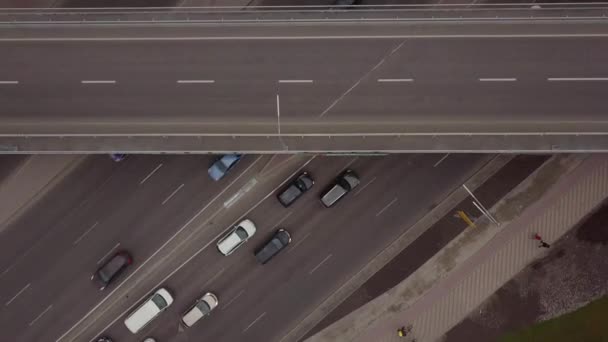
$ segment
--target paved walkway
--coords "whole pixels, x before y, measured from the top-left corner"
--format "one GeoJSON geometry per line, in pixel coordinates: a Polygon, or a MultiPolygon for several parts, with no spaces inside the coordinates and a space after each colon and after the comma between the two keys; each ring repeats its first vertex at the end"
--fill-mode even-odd
{"type": "Polygon", "coordinates": [[[555,241],[598,205],[608,196],[608,155],[594,155],[589,157],[579,156],[562,156],[553,158],[490,210],[502,225],[491,225],[483,219],[477,222],[477,228],[467,230],[399,285],[312,337],[307,341],[356,341],[360,342],[377,341],[411,341],[411,338],[398,338],[396,328],[406,324],[414,325],[410,336],[420,342],[437,340],[528,264],[547,251],[538,247],[537,241],[531,239],[533,233],[538,232],[549,242],[555,241]]]}

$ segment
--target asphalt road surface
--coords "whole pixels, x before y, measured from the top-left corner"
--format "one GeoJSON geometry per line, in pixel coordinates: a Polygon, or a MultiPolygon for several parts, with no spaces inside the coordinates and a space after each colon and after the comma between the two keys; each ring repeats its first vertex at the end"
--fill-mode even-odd
{"type": "MultiPolygon", "coordinates": [[[[602,145],[606,140],[608,103],[603,98],[608,79],[608,33],[605,25],[579,22],[557,26],[550,23],[507,25],[503,23],[430,23],[425,26],[408,23],[345,23],[338,25],[241,24],[196,26],[80,26],[13,29],[2,30],[0,63],[4,66],[0,81],[0,100],[4,105],[0,121],[0,135],[94,135],[102,140],[87,140],[69,149],[104,150],[104,135],[136,137],[118,142],[127,150],[166,149],[199,150],[320,150],[337,143],[326,137],[345,135],[344,149],[361,150],[363,136],[368,136],[367,144],[385,149],[401,145],[390,139],[399,134],[489,134],[506,135],[551,133],[577,136],[602,145]],[[162,145],[138,143],[142,136],[160,137],[202,136],[211,141],[177,142],[164,138],[162,145]],[[379,135],[388,147],[372,141],[379,135]],[[273,138],[279,136],[285,136],[281,144],[273,138]],[[298,143],[312,136],[316,141],[298,143]]],[[[5,150],[34,149],[27,141],[15,142],[4,136],[1,144],[5,150]]],[[[60,143],[45,141],[47,147],[60,143]]]]}
{"type": "Polygon", "coordinates": [[[296,157],[246,156],[228,177],[217,183],[208,178],[206,171],[212,156],[131,156],[119,163],[112,162],[107,156],[90,157],[68,178],[4,232],[0,247],[0,318],[4,336],[19,342],[44,340],[85,341],[103,333],[122,341],[140,341],[144,335],[152,335],[163,341],[209,338],[218,341],[234,341],[245,337],[250,341],[277,341],[373,256],[485,163],[489,155],[410,155],[375,157],[296,157]],[[171,289],[177,301],[138,336],[130,335],[122,322],[126,313],[159,284],[171,289]],[[88,279],[101,261],[122,248],[132,253],[135,263],[128,272],[103,292],[88,279]],[[257,223],[258,231],[254,238],[229,257],[221,256],[215,247],[215,241],[231,223],[245,215],[257,223]],[[355,169],[361,176],[362,184],[333,208],[325,209],[318,201],[319,192],[345,167],[355,169]],[[281,207],[274,196],[279,185],[303,169],[310,171],[316,182],[314,188],[289,209],[281,207]],[[202,292],[211,290],[220,297],[220,308],[191,329],[179,328],[179,316],[202,292]],[[264,266],[258,265],[251,253],[268,238],[279,225],[289,230],[293,240],[288,249],[264,266]],[[168,245],[185,259],[174,258],[165,254],[168,245]],[[210,214],[205,209],[225,211],[225,215],[210,214]],[[91,323],[86,320],[92,311],[97,316],[91,323]],[[200,213],[205,222],[193,221],[200,213]],[[176,245],[170,243],[181,239],[185,242],[176,245]]]}
{"type": "MultiPolygon", "coordinates": [[[[182,263],[154,269],[146,280],[131,291],[109,294],[118,300],[109,308],[102,307],[103,313],[79,335],[63,334],[95,305],[103,296],[88,283],[89,269],[83,270],[78,293],[85,299],[75,300],[74,294],[64,294],[71,307],[70,318],[62,319],[60,324],[50,316],[23,331],[25,321],[14,332],[22,342],[42,336],[57,338],[62,335],[64,341],[87,340],[101,334],[108,335],[120,341],[139,341],[145,336],[153,336],[162,341],[212,340],[217,341],[235,341],[245,338],[249,341],[278,341],[297,323],[389,243],[488,160],[488,156],[470,155],[417,155],[374,157],[312,157],[292,174],[304,169],[312,174],[316,182],[314,188],[289,209],[282,208],[274,196],[279,182],[267,183],[259,192],[271,194],[252,205],[237,204],[228,210],[233,213],[229,218],[217,217],[205,225],[205,237],[193,239],[192,244],[180,249],[180,253],[193,256],[182,263]],[[123,324],[125,315],[157,286],[165,286],[173,292],[176,302],[161,316],[137,335],[132,335],[123,324]],[[335,208],[325,209],[318,201],[319,193],[339,172],[347,167],[358,171],[362,181],[361,186],[346,197],[335,208]],[[259,226],[256,235],[236,252],[228,257],[222,256],[215,248],[216,237],[244,215],[259,226]],[[215,313],[188,330],[178,325],[180,315],[205,291],[212,291],[219,296],[220,305],[215,313]],[[267,240],[277,227],[285,227],[292,235],[292,244],[266,266],[258,265],[251,252],[267,240]]],[[[130,245],[137,251],[140,245],[134,242],[130,245]]],[[[162,220],[154,219],[157,224],[167,226],[162,220]]]]}
{"type": "MultiPolygon", "coordinates": [[[[209,179],[206,170],[213,157],[159,156],[130,156],[124,161],[116,163],[106,156],[90,157],[54,190],[5,231],[0,242],[0,295],[1,299],[0,320],[4,336],[12,341],[40,341],[58,337],[58,332],[63,332],[83,314],[83,310],[97,303],[104,295],[92,285],[89,278],[101,262],[116,251],[125,249],[131,252],[136,264],[146,259],[175,232],[177,227],[224,189],[226,183],[216,183],[209,179]]],[[[235,171],[235,178],[253,162],[254,157],[246,157],[235,171]]]]}

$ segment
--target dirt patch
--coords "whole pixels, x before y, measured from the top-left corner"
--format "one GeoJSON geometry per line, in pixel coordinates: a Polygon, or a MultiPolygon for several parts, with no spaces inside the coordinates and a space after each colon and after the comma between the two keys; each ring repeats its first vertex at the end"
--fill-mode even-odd
{"type": "Polygon", "coordinates": [[[553,318],[577,309],[594,300],[608,294],[608,244],[606,243],[608,222],[608,207],[605,203],[562,238],[552,244],[545,257],[531,264],[484,302],[463,321],[444,336],[444,341],[454,342],[475,341],[479,340],[479,336],[484,336],[484,341],[497,341],[499,337],[506,333],[524,328],[538,322],[553,318]]]}

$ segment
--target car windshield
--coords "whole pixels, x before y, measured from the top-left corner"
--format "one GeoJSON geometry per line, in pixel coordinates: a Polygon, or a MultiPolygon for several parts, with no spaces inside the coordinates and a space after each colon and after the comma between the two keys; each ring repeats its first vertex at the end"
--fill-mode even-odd
{"type": "Polygon", "coordinates": [[[211,310],[210,306],[203,300],[202,300],[196,305],[203,315],[207,315],[211,310]]]}
{"type": "Polygon", "coordinates": [[[277,237],[274,237],[271,242],[277,249],[281,249],[284,245],[281,240],[277,237]]]}
{"type": "Polygon", "coordinates": [[[165,299],[159,294],[155,294],[151,299],[156,305],[161,310],[167,307],[167,303],[165,299]]]}
{"type": "Polygon", "coordinates": [[[244,240],[248,238],[248,234],[244,228],[239,226],[235,231],[236,235],[242,240],[244,240]]]}

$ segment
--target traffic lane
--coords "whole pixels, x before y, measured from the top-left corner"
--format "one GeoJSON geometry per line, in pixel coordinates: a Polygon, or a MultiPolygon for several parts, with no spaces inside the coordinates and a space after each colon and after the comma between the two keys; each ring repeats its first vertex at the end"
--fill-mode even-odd
{"type": "MultiPolygon", "coordinates": [[[[175,82],[163,84],[141,80],[114,80],[117,84],[80,84],[80,82],[51,84],[34,87],[25,86],[14,87],[2,92],[0,100],[5,100],[7,112],[2,115],[2,121],[8,124],[21,123],[25,128],[39,125],[38,120],[52,125],[65,127],[64,132],[75,124],[85,124],[91,127],[109,125],[119,130],[127,128],[129,124],[146,123],[156,126],[157,131],[164,132],[163,122],[170,122],[183,124],[206,122],[232,122],[239,119],[276,121],[275,95],[275,84],[248,84],[237,86],[214,84],[179,84],[175,82]],[[46,89],[43,96],[38,96],[35,104],[28,100],[37,92],[46,89]],[[171,119],[167,120],[167,113],[171,113],[171,119]]],[[[111,82],[97,77],[98,82],[111,82]]]]}
{"type": "MultiPolygon", "coordinates": [[[[4,273],[14,262],[24,256],[28,250],[45,236],[52,237],[55,230],[65,228],[58,225],[69,216],[77,214],[79,208],[87,198],[91,197],[112,175],[116,174],[116,170],[122,166],[115,163],[106,156],[90,156],[72,172],[71,176],[66,178],[35,205],[4,231],[2,240],[0,242],[0,263],[4,273]]],[[[0,286],[5,283],[4,279],[0,278],[0,286]]]]}
{"type": "MultiPolygon", "coordinates": [[[[85,204],[76,207],[73,214],[57,224],[55,231],[43,238],[27,253],[27,257],[19,260],[10,274],[14,276],[13,283],[31,284],[26,293],[7,310],[15,324],[10,325],[15,328],[22,328],[23,322],[28,320],[31,312],[26,310],[36,306],[32,303],[45,303],[40,297],[57,299],[65,290],[66,284],[70,284],[79,272],[85,272],[80,277],[88,279],[96,267],[96,261],[115,245],[119,239],[116,235],[124,235],[124,227],[120,221],[124,218],[118,213],[127,211],[129,215],[138,216],[145,214],[147,209],[149,194],[136,191],[139,182],[157,162],[164,161],[166,170],[180,166],[172,165],[168,157],[148,156],[139,157],[129,156],[126,160],[120,163],[121,169],[113,174],[85,199],[85,204]],[[20,313],[20,308],[26,308],[20,313]]],[[[162,192],[158,197],[169,191],[162,186],[158,186],[162,192]]],[[[77,290],[66,294],[70,296],[83,291],[77,290]]],[[[167,186],[171,186],[171,178],[167,177],[167,186]]],[[[54,300],[53,306],[58,307],[58,302],[54,300]]],[[[182,156],[181,165],[186,166],[182,156]]]]}
{"type": "MultiPolygon", "coordinates": [[[[181,156],[166,158],[162,167],[152,174],[156,168],[148,167],[145,172],[137,175],[134,183],[117,182],[112,190],[126,200],[119,202],[120,210],[111,209],[99,200],[95,205],[96,212],[107,212],[109,216],[83,238],[81,243],[57,260],[50,269],[38,275],[42,279],[32,281],[32,287],[28,291],[32,297],[19,298],[20,302],[27,301],[23,307],[31,308],[33,303],[45,303],[33,292],[40,291],[40,284],[45,284],[43,298],[53,298],[53,308],[70,313],[60,316],[65,325],[57,324],[59,320],[54,320],[51,326],[37,324],[20,337],[24,340],[31,340],[37,334],[47,335],[57,329],[57,334],[71,324],[91,306],[107,294],[99,292],[89,278],[102,259],[107,259],[107,255],[118,249],[128,249],[135,259],[135,265],[142,262],[171,234],[190,217],[192,212],[199,209],[198,205],[209,200],[222,185],[211,181],[205,171],[212,157],[196,157],[181,156]],[[142,189],[125,191],[129,184],[142,189]],[[83,299],[77,294],[91,293],[90,297],[83,299]]],[[[17,320],[20,316],[11,311],[12,318],[17,320]]],[[[242,165],[249,164],[246,158],[242,165]]]]}
{"type": "MultiPolygon", "coordinates": [[[[225,310],[230,306],[238,307],[238,298],[242,293],[243,288],[242,284],[248,282],[244,277],[251,277],[251,270],[255,270],[256,262],[251,254],[253,249],[260,245],[281,221],[286,215],[285,211],[277,202],[275,195],[277,191],[273,191],[271,196],[261,202],[255,210],[266,213],[263,220],[254,218],[258,230],[253,238],[229,256],[223,256],[217,249],[214,241],[204,250],[162,285],[173,290],[175,301],[160,318],[152,323],[136,336],[130,333],[124,325],[122,316],[105,334],[127,341],[152,335],[162,340],[177,335],[196,336],[197,332],[193,328],[180,331],[178,324],[181,318],[181,314],[192,305],[194,301],[207,291],[211,291],[218,296],[221,304],[217,311],[225,310]]],[[[330,180],[347,165],[359,158],[353,157],[328,157],[316,156],[304,169],[311,173],[317,182],[330,180]]],[[[228,231],[230,227],[222,227],[222,231],[228,231]]],[[[278,184],[270,184],[276,188],[278,184]]]]}
{"type": "MultiPolygon", "coordinates": [[[[33,296],[44,295],[57,284],[57,280],[44,281],[45,275],[59,264],[66,268],[71,268],[77,258],[66,263],[62,258],[79,247],[77,242],[78,236],[94,225],[86,214],[85,207],[94,205],[95,201],[101,199],[108,183],[112,179],[127,179],[131,177],[130,172],[124,172],[129,161],[124,161],[125,164],[118,165],[105,156],[89,157],[88,159],[44,200],[25,214],[20,220],[15,222],[10,239],[3,240],[8,244],[2,249],[16,254],[2,259],[11,263],[6,268],[0,283],[5,304],[0,313],[0,320],[6,323],[7,334],[16,337],[31,321],[32,311],[39,305],[32,305],[33,296]],[[17,247],[11,250],[11,245],[17,247]],[[22,290],[27,287],[27,291],[22,290]]],[[[123,195],[117,194],[110,196],[115,200],[123,195]]],[[[40,303],[49,302],[48,298],[40,303]]]]}
{"type": "MultiPolygon", "coordinates": [[[[379,251],[390,243],[400,234],[408,229],[417,219],[423,215],[449,191],[440,185],[445,185],[452,189],[460,184],[462,180],[484,162],[478,158],[456,161],[452,165],[460,165],[459,169],[446,169],[436,174],[442,174],[446,178],[438,181],[437,177],[427,176],[428,183],[424,182],[424,169],[419,173],[423,176],[414,180],[404,189],[411,193],[410,199],[396,202],[392,206],[385,209],[393,200],[391,193],[382,194],[390,188],[364,190],[368,201],[372,198],[376,199],[375,208],[360,207],[356,210],[351,207],[346,210],[351,213],[365,213],[361,215],[352,215],[350,222],[339,213],[333,217],[331,229],[335,229],[334,235],[316,240],[317,236],[313,236],[291,254],[301,254],[302,262],[292,261],[300,267],[294,278],[287,280],[279,279],[268,297],[260,302],[255,297],[243,298],[243,307],[252,309],[233,321],[243,321],[241,335],[252,341],[268,341],[279,340],[296,324],[355,273],[379,251]],[[254,321],[264,313],[262,320],[254,321]]],[[[257,291],[266,291],[261,286],[257,291]]]]}
{"type": "MultiPolygon", "coordinates": [[[[241,313],[254,314],[249,311],[263,308],[260,304],[273,294],[276,288],[292,281],[302,281],[298,277],[304,268],[320,261],[311,259],[311,255],[318,256],[325,246],[337,237],[334,234],[335,226],[349,227],[353,218],[338,214],[322,207],[317,198],[324,186],[346,165],[343,164],[317,181],[316,190],[311,194],[306,194],[308,199],[295,204],[293,211],[286,211],[273,199],[263,204],[248,216],[254,220],[262,230],[270,228],[270,232],[265,234],[261,230],[250,242],[256,247],[249,247],[248,253],[265,242],[269,235],[279,226],[285,227],[292,235],[292,245],[275,260],[264,266],[255,266],[255,260],[252,256],[225,271],[208,285],[209,288],[221,289],[220,296],[223,303],[228,303],[229,308],[220,306],[219,313],[205,319],[205,323],[188,329],[189,336],[205,337],[220,340],[235,340],[236,336],[229,335],[229,331],[240,332],[234,322],[244,322],[251,317],[241,317],[241,313]],[[326,217],[332,213],[339,219],[331,221],[333,225],[328,226],[326,217]],[[228,316],[221,314],[225,311],[236,312],[228,316]],[[284,211],[282,216],[273,213],[284,211]],[[308,222],[304,225],[297,224],[298,222],[308,222]],[[214,323],[221,319],[223,323],[214,323]],[[201,330],[201,336],[196,332],[201,330]],[[279,266],[282,262],[287,264],[279,266]]],[[[380,185],[380,191],[373,197],[382,198],[387,188],[392,187],[393,180],[387,177],[390,184],[386,184],[387,180],[369,179],[373,171],[386,176],[387,170],[391,170],[390,175],[402,175],[404,168],[410,167],[425,175],[428,170],[418,167],[420,163],[415,160],[417,156],[402,156],[399,164],[378,162],[378,158],[359,158],[350,166],[362,175],[362,180],[368,179],[372,183],[362,183],[361,189],[367,193],[367,188],[380,185]]],[[[371,211],[367,202],[357,208],[353,212],[371,211]]],[[[197,289],[199,295],[204,289],[197,289]]],[[[312,164],[313,174],[317,174],[312,164]]],[[[179,282],[189,282],[186,278],[179,282]]],[[[193,272],[183,272],[189,275],[193,272]]]]}
{"type": "Polygon", "coordinates": [[[4,180],[8,177],[19,167],[25,162],[28,157],[27,155],[0,155],[0,186],[4,180]]]}
{"type": "MultiPolygon", "coordinates": [[[[67,266],[59,261],[64,255],[78,249],[84,245],[85,251],[96,251],[98,247],[105,248],[102,240],[96,238],[102,233],[109,238],[113,236],[113,232],[118,232],[120,227],[108,224],[115,215],[126,206],[131,205],[131,192],[135,192],[137,182],[155,163],[168,158],[154,157],[144,157],[137,160],[133,155],[119,164],[110,160],[111,171],[106,178],[98,181],[94,186],[87,189],[87,182],[80,189],[90,190],[75,202],[67,202],[71,209],[55,221],[48,221],[40,214],[57,209],[57,203],[62,204],[63,199],[69,199],[69,191],[78,187],[80,172],[67,178],[65,187],[57,189],[57,194],[38,207],[28,211],[23,220],[18,220],[13,228],[14,237],[6,243],[22,247],[9,259],[10,265],[6,267],[7,272],[0,281],[0,290],[10,293],[23,284],[37,281],[55,267],[67,266]]],[[[79,171],[94,172],[91,168],[104,169],[103,165],[110,158],[96,161],[79,171]]]]}
{"type": "MultiPolygon", "coordinates": [[[[415,124],[467,124],[488,126],[497,122],[516,123],[536,123],[541,128],[547,119],[558,122],[583,123],[591,121],[605,124],[605,119],[602,115],[608,108],[608,104],[601,99],[605,85],[600,82],[488,82],[479,82],[471,80],[470,84],[456,83],[447,84],[439,83],[380,84],[374,81],[362,85],[330,110],[321,120],[328,118],[333,120],[361,122],[370,116],[370,113],[381,113],[374,116],[374,120],[390,122],[406,119],[415,124]]],[[[289,119],[284,117],[283,121],[287,123],[289,119]]]]}
{"type": "Polygon", "coordinates": [[[311,78],[327,80],[357,77],[358,71],[376,63],[395,45],[395,41],[377,40],[373,41],[363,40],[354,41],[346,40],[329,41],[320,39],[300,41],[284,40],[227,41],[219,40],[193,42],[183,41],[92,42],[26,42],[0,43],[4,52],[0,58],[0,62],[7,66],[3,77],[20,80],[25,86],[31,85],[60,84],[85,80],[112,79],[122,81],[141,83],[151,82],[160,83],[174,83],[179,80],[210,80],[232,82],[245,80],[252,83],[261,82],[274,82],[285,79],[307,79],[311,78]],[[42,54],[46,55],[43,61],[38,57],[42,54]],[[174,53],[177,51],[188,51],[188,53],[174,53]]]}
{"type": "Polygon", "coordinates": [[[442,81],[449,83],[455,80],[463,80],[483,78],[497,78],[518,77],[528,79],[540,79],[548,77],[592,77],[592,71],[603,76],[608,70],[608,66],[601,62],[608,58],[608,50],[605,46],[608,37],[570,37],[558,38],[552,37],[540,38],[512,37],[512,38],[412,39],[405,39],[403,45],[376,70],[380,78],[399,78],[412,77],[416,80],[442,81]]]}

